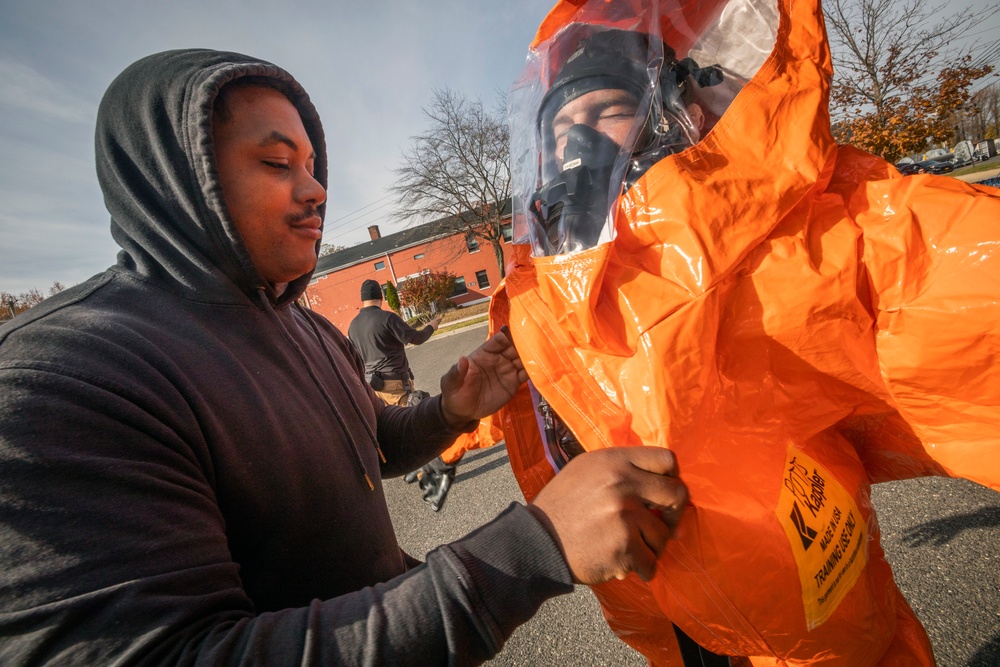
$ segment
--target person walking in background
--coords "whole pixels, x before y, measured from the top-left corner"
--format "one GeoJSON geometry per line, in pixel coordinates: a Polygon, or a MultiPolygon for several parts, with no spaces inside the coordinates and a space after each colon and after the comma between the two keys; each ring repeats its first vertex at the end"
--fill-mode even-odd
{"type": "MultiPolygon", "coordinates": [[[[421,329],[412,328],[396,313],[382,308],[383,298],[382,288],[376,280],[368,279],[363,282],[361,289],[362,308],[349,326],[348,336],[365,362],[365,378],[377,395],[389,405],[413,405],[428,396],[427,392],[416,391],[405,350],[406,344],[420,345],[428,340],[439,326],[441,318],[437,317],[421,329]]],[[[455,477],[458,459],[446,462],[439,456],[421,468],[410,472],[403,477],[409,484],[418,481],[424,499],[434,511],[439,511],[455,477]]]]}
{"type": "Polygon", "coordinates": [[[365,378],[379,396],[389,405],[407,405],[410,401],[410,394],[414,393],[413,375],[409,367],[405,351],[405,344],[421,345],[431,337],[440,324],[441,318],[437,317],[420,330],[410,326],[396,313],[382,309],[383,296],[382,289],[377,281],[370,279],[363,281],[361,289],[362,308],[349,326],[348,337],[360,354],[365,363],[365,378]]]}

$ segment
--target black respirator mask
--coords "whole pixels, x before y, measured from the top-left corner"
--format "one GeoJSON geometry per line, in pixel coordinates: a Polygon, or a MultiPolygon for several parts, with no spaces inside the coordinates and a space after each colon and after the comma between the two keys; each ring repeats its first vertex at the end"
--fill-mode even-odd
{"type": "Polygon", "coordinates": [[[550,254],[562,254],[587,249],[597,244],[609,203],[611,174],[620,147],[610,139],[587,125],[577,124],[568,129],[562,170],[532,196],[531,209],[545,231],[550,254]]]}

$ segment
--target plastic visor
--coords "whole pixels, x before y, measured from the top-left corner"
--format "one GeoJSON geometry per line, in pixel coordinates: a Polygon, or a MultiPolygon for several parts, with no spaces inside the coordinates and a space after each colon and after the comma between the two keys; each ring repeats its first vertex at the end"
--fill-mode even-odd
{"type": "MultiPolygon", "coordinates": [[[[531,244],[535,256],[563,254],[586,249],[614,238],[613,213],[619,195],[636,181],[651,165],[703,140],[773,49],[779,19],[774,0],[737,0],[713,3],[670,0],[639,3],[614,2],[610,11],[605,0],[593,0],[575,8],[570,20],[550,15],[529,52],[525,69],[508,96],[511,137],[514,242],[531,244]],[[606,132],[602,125],[599,95],[583,96],[602,90],[617,90],[632,98],[631,117],[606,132]],[[637,32],[642,40],[624,40],[616,55],[613,32],[637,32]],[[559,28],[547,35],[547,25],[559,21],[559,28]],[[567,127],[576,124],[567,146],[567,127]]],[[[611,113],[622,114],[622,106],[611,113]]]]}

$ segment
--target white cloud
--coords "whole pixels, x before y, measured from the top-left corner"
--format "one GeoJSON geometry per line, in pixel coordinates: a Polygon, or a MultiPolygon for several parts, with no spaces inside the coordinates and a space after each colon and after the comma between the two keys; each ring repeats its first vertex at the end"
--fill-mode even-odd
{"type": "Polygon", "coordinates": [[[93,106],[74,96],[31,66],[3,57],[0,61],[0,105],[5,105],[58,120],[73,123],[92,123],[95,111],[93,106]]]}

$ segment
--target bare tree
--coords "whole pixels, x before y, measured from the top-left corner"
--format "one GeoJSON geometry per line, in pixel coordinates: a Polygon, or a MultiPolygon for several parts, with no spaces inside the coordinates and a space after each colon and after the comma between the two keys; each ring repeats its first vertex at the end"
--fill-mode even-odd
{"type": "Polygon", "coordinates": [[[975,92],[966,105],[956,116],[956,125],[960,134],[974,140],[997,138],[1000,134],[1000,85],[995,83],[975,92]]]}
{"type": "MultiPolygon", "coordinates": [[[[43,294],[35,287],[27,292],[17,295],[4,291],[0,292],[0,322],[8,320],[21,313],[42,302],[45,298],[43,294]]],[[[62,290],[62,286],[58,283],[55,283],[50,291],[50,295],[62,290]]]]}
{"type": "Polygon", "coordinates": [[[454,231],[477,237],[492,244],[501,277],[504,273],[503,230],[504,210],[511,196],[511,180],[509,164],[509,132],[501,100],[496,111],[488,111],[479,100],[472,101],[445,88],[434,92],[433,103],[423,111],[430,122],[428,131],[412,138],[411,148],[403,153],[401,166],[395,171],[398,181],[391,191],[397,198],[397,218],[424,220],[447,218],[454,231]]]}
{"type": "Polygon", "coordinates": [[[995,5],[976,11],[969,8],[950,14],[944,13],[944,6],[929,6],[926,0],[827,0],[824,9],[831,38],[834,75],[831,99],[831,110],[838,137],[892,160],[924,148],[928,140],[943,141],[951,137],[954,130],[954,113],[969,100],[971,83],[993,70],[987,61],[973,59],[969,45],[958,49],[950,46],[958,38],[1000,7],[995,5]]]}
{"type": "Polygon", "coordinates": [[[1000,137],[1000,86],[994,84],[983,91],[983,100],[982,104],[985,111],[985,115],[984,128],[982,138],[993,139],[1000,137]]]}
{"type": "Polygon", "coordinates": [[[0,292],[0,322],[6,321],[15,317],[17,313],[21,312],[18,306],[18,302],[17,297],[7,292],[0,292]]]}
{"type": "Polygon", "coordinates": [[[343,250],[347,246],[336,245],[338,244],[323,243],[320,248],[319,255],[321,257],[343,250]]]}

